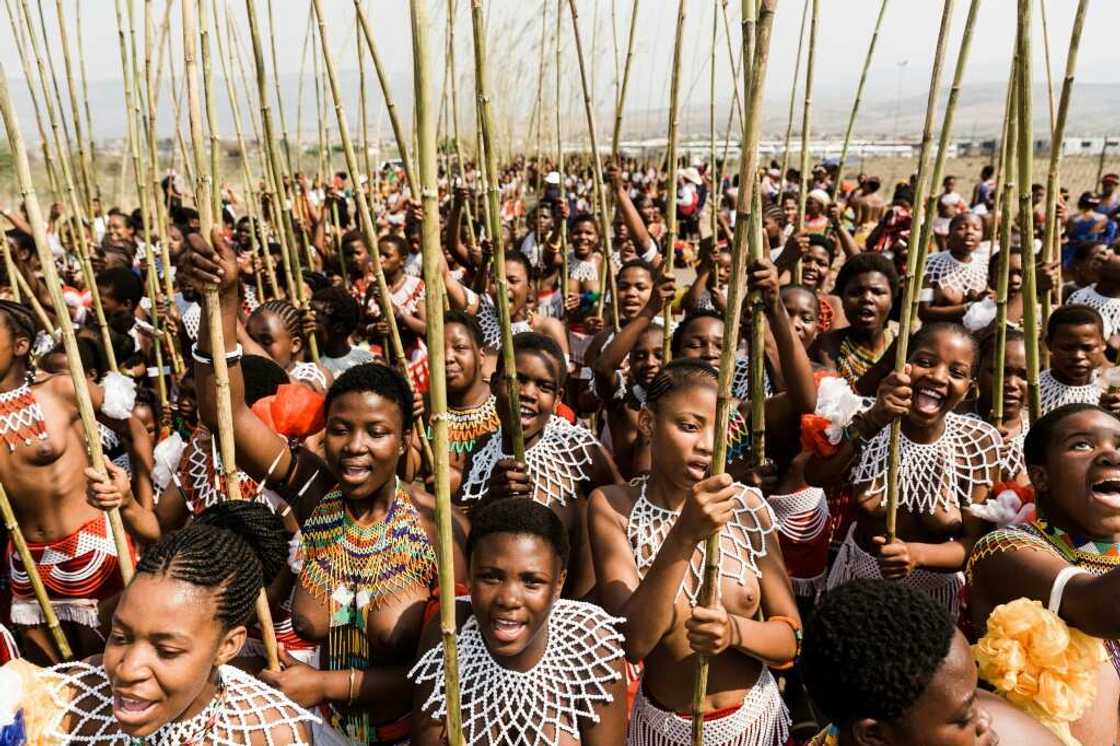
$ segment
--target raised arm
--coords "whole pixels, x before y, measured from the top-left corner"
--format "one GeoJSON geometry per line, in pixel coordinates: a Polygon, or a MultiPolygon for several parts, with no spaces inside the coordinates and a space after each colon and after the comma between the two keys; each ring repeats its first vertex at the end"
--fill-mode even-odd
{"type": "MultiPolygon", "coordinates": [[[[181,262],[184,280],[200,290],[207,285],[219,287],[221,319],[226,351],[211,351],[209,342],[207,309],[203,303],[194,369],[197,389],[199,420],[212,432],[218,432],[217,389],[212,365],[205,361],[217,354],[225,354],[229,360],[229,392],[238,467],[258,481],[266,481],[295,507],[301,492],[309,480],[314,482],[303,496],[313,503],[324,493],[332,481],[323,464],[305,449],[299,449],[297,458],[284,440],[256,416],[245,402],[243,374],[240,367],[230,356],[236,351],[238,298],[236,258],[232,248],[219,231],[214,230],[209,244],[196,232],[187,237],[187,249],[181,262]]],[[[302,514],[310,510],[296,510],[302,514]]]]}
{"type": "Polygon", "coordinates": [[[748,280],[751,287],[760,291],[763,297],[763,307],[776,346],[785,387],[784,396],[771,397],[767,404],[767,420],[773,418],[775,422],[784,421],[790,416],[814,412],[816,405],[816,388],[811,365],[808,356],[795,331],[780,298],[777,267],[766,257],[748,267],[748,280]]]}
{"type": "Polygon", "coordinates": [[[675,278],[670,274],[660,278],[657,285],[646,304],[636,317],[622,327],[601,350],[593,365],[593,370],[596,376],[602,379],[610,379],[613,384],[613,378],[618,372],[624,361],[643,334],[660,314],[666,302],[670,302],[675,295],[675,278]]]}
{"type": "Polygon", "coordinates": [[[628,233],[638,252],[644,258],[652,250],[658,254],[658,249],[638,211],[630,198],[621,178],[621,173],[617,165],[611,164],[607,169],[607,177],[616,200],[616,204],[628,233]]]}
{"type": "Polygon", "coordinates": [[[461,240],[461,225],[464,205],[468,195],[467,187],[460,185],[455,186],[447,223],[447,230],[445,241],[450,253],[462,267],[474,267],[468,248],[461,240]]]}
{"type": "Polygon", "coordinates": [[[833,202],[827,210],[830,226],[846,259],[848,259],[862,252],[850,233],[846,229],[843,224],[840,207],[837,203],[833,202]]]}

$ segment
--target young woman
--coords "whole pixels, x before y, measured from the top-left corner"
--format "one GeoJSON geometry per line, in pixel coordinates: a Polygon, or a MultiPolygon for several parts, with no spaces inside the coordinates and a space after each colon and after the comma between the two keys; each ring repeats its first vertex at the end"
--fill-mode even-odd
{"type": "MultiPolygon", "coordinates": [[[[11,301],[0,301],[0,438],[0,477],[55,611],[77,655],[90,655],[100,648],[98,603],[119,592],[122,586],[116,551],[107,514],[86,503],[88,484],[86,444],[71,376],[39,373],[31,366],[30,349],[37,332],[31,308],[11,301]]],[[[12,593],[12,618],[25,655],[38,663],[51,660],[55,649],[30,586],[27,570],[10,544],[6,553],[12,593]]],[[[129,404],[125,404],[124,418],[137,452],[150,453],[152,446],[141,423],[128,415],[129,404]]],[[[105,415],[114,408],[107,401],[106,389],[91,382],[87,383],[94,407],[105,415]]]]}
{"type": "MultiPolygon", "coordinates": [[[[774,346],[767,350],[767,362],[778,361],[772,368],[781,380],[780,390],[768,396],[765,404],[766,456],[776,462],[779,472],[800,451],[799,432],[800,416],[814,411],[816,404],[816,389],[809,361],[781,299],[777,270],[773,263],[765,259],[748,267],[748,283],[762,292],[764,311],[774,346]]],[[[728,470],[738,479],[754,486],[761,486],[757,479],[774,473],[774,468],[755,469],[745,456],[751,447],[748,419],[749,362],[746,356],[739,355],[732,385],[732,394],[739,404],[732,410],[728,436],[728,470]]],[[[674,358],[681,357],[703,361],[718,369],[724,344],[722,316],[712,311],[698,311],[685,317],[674,331],[671,350],[674,358]]],[[[771,394],[770,374],[764,370],[764,389],[771,394]]],[[[774,485],[768,483],[763,491],[769,492],[774,485]]]]}
{"type": "Polygon", "coordinates": [[[597,399],[604,399],[611,450],[623,476],[628,479],[648,471],[650,452],[638,426],[638,414],[644,404],[646,390],[662,366],[664,332],[661,313],[665,303],[671,302],[676,290],[672,276],[662,279],[658,287],[650,289],[642,306],[617,334],[612,334],[595,360],[593,369],[597,399]]]}
{"type": "Polygon", "coordinates": [[[850,481],[857,514],[856,523],[851,527],[828,578],[829,590],[855,578],[880,577],[897,580],[930,594],[956,618],[962,581],[960,574],[970,548],[991,526],[967,510],[970,505],[983,504],[999,476],[1002,442],[998,432],[985,422],[953,412],[970,389],[977,356],[976,342],[963,327],[946,323],[928,324],[912,338],[907,373],[891,373],[882,384],[878,398],[868,411],[853,416],[834,455],[812,457],[806,468],[810,484],[823,487],[850,481]],[[888,460],[891,421],[901,417],[900,460],[896,538],[890,544],[885,536],[888,460]]]}
{"type": "Polygon", "coordinates": [[[841,299],[833,294],[824,291],[831,277],[831,270],[835,255],[835,245],[832,239],[818,234],[813,234],[808,237],[808,249],[801,257],[802,276],[801,284],[814,292],[817,297],[820,309],[818,325],[821,332],[826,332],[835,328],[841,328],[847,324],[841,299]]]}
{"type": "Polygon", "coordinates": [[[894,583],[874,580],[855,580],[827,594],[806,627],[801,663],[809,693],[832,724],[809,742],[809,746],[989,746],[1001,743],[1055,746],[1061,742],[1041,724],[1006,701],[978,687],[977,669],[965,637],[956,629],[947,611],[922,593],[894,583]]]}
{"type": "MultiPolygon", "coordinates": [[[[593,604],[561,599],[569,554],[568,535],[557,515],[543,506],[528,500],[506,499],[486,504],[473,514],[467,546],[470,586],[470,601],[457,603],[458,647],[464,743],[474,746],[485,746],[514,743],[530,746],[615,746],[623,742],[626,726],[625,684],[622,638],[615,626],[621,623],[593,604]]],[[[409,676],[417,683],[414,699],[416,713],[412,742],[416,746],[439,746],[445,737],[442,713],[445,707],[443,652],[437,618],[428,624],[421,646],[424,651],[409,676]]]]}
{"type": "MultiPolygon", "coordinates": [[[[243,371],[234,363],[230,366],[230,387],[238,465],[252,477],[267,484],[291,504],[303,528],[300,555],[303,564],[292,606],[295,631],[304,639],[323,642],[320,671],[292,662],[281,672],[262,672],[262,677],[306,706],[331,703],[334,722],[362,743],[395,743],[407,738],[411,691],[406,674],[420,634],[423,612],[436,579],[434,499],[417,487],[403,484],[395,477],[412,419],[412,397],[405,380],[394,370],[378,364],[358,365],[332,383],[325,402],[326,425],[322,460],[303,448],[290,449],[287,442],[256,417],[245,403],[243,371]]],[[[181,271],[191,285],[219,285],[227,359],[236,364],[238,353],[234,346],[236,307],[232,250],[219,234],[213,234],[214,247],[193,234],[181,271]]],[[[200,416],[205,424],[216,428],[216,394],[208,344],[202,339],[195,352],[200,416]]],[[[465,534],[462,519],[456,516],[457,544],[465,534]]],[[[455,567],[459,578],[465,577],[461,553],[455,567]]]]}
{"type": "MultiPolygon", "coordinates": [[[[388,289],[397,327],[408,363],[410,383],[416,390],[426,391],[428,386],[427,349],[424,340],[426,333],[424,296],[426,287],[420,278],[404,272],[409,253],[408,241],[397,235],[389,233],[378,238],[377,245],[382,270],[388,289]]],[[[381,320],[381,307],[377,297],[377,284],[372,272],[372,262],[362,254],[363,240],[349,243],[353,250],[355,272],[360,268],[364,272],[352,285],[352,292],[360,294],[362,310],[368,313],[376,320],[381,320]]]]}
{"type": "MultiPolygon", "coordinates": [[[[569,338],[564,322],[559,319],[540,316],[532,311],[530,302],[533,282],[535,274],[527,258],[519,252],[507,252],[505,259],[507,288],[509,297],[509,310],[512,334],[533,331],[545,334],[554,340],[564,353],[566,371],[569,366],[569,338]]],[[[501,343],[501,329],[498,319],[496,301],[492,292],[483,295],[478,305],[477,318],[483,333],[489,360],[497,361],[501,343]]],[[[492,375],[494,363],[488,363],[486,375],[492,375]]]]}
{"type": "MultiPolygon", "coordinates": [[[[996,426],[1003,441],[1003,451],[1000,481],[1022,484],[1027,484],[1026,466],[1023,455],[1023,444],[1030,428],[1027,404],[1027,372],[1024,334],[1017,330],[1009,329],[1007,333],[1004,363],[1003,396],[1003,411],[996,426]]],[[[996,359],[996,335],[992,332],[981,341],[978,383],[978,394],[974,407],[974,415],[985,421],[992,421],[992,413],[996,359]]]]}
{"type": "Polygon", "coordinates": [[[1106,363],[1105,354],[1106,341],[1103,319],[1095,309],[1084,305],[1066,305],[1054,310],[1047,323],[1045,342],[1050,354],[1050,367],[1040,373],[1039,382],[1042,414],[1066,404],[1075,403],[1101,403],[1102,391],[1099,381],[1101,370],[1106,363]]]}
{"type": "Polygon", "coordinates": [[[534,333],[522,333],[513,337],[520,412],[513,412],[507,387],[502,377],[502,360],[490,382],[502,426],[472,453],[456,501],[471,509],[487,500],[503,497],[529,498],[549,507],[560,517],[568,531],[574,557],[568,579],[567,596],[573,598],[586,598],[595,587],[594,572],[586,539],[586,498],[590,491],[602,485],[621,483],[621,478],[609,454],[589,430],[572,424],[554,412],[564,387],[565,373],[558,346],[549,337],[534,333]],[[509,424],[514,416],[520,419],[525,451],[524,464],[514,459],[509,424]]]}
{"type": "Polygon", "coordinates": [[[206,511],[190,526],[159,541],[144,553],[114,612],[111,629],[100,663],[66,663],[38,672],[56,702],[64,704],[42,735],[76,744],[136,743],[169,744],[207,743],[238,744],[338,744],[338,737],[317,725],[319,719],[277,691],[228,664],[242,647],[258,595],[266,579],[283,567],[289,541],[278,519],[264,506],[243,502],[226,502],[206,511]]]}
{"type": "Polygon", "coordinates": [[[245,330],[253,343],[285,370],[291,379],[303,382],[320,393],[325,393],[334,377],[326,368],[304,360],[305,342],[300,313],[292,304],[285,300],[270,300],[258,306],[249,316],[245,324],[245,330]]]}
{"type": "Polygon", "coordinates": [[[462,470],[470,455],[485,438],[500,429],[500,422],[491,388],[483,376],[486,357],[482,332],[475,317],[461,311],[448,311],[444,318],[450,454],[451,494],[457,493],[462,477],[462,470]]]}
{"type": "MultiPolygon", "coordinates": [[[[573,360],[577,365],[582,364],[583,356],[589,345],[593,335],[602,329],[602,319],[596,315],[604,289],[601,285],[604,259],[601,250],[601,238],[599,224],[590,213],[578,213],[570,220],[568,266],[570,282],[569,297],[565,299],[565,308],[568,314],[567,334],[573,360]]],[[[553,248],[552,244],[546,244],[545,264],[561,268],[563,261],[553,248]]],[[[561,216],[567,222],[568,214],[566,205],[562,205],[561,216]]]]}
{"type": "Polygon", "coordinates": [[[727,285],[731,272],[731,262],[732,258],[730,246],[725,243],[713,246],[710,242],[703,251],[695,280],[685,295],[682,303],[686,310],[713,310],[722,314],[726,304],[727,285]]]}
{"type": "Polygon", "coordinates": [[[1097,680],[1097,695],[1091,707],[1072,727],[1073,735],[1083,744],[1113,744],[1120,736],[1120,628],[1112,608],[1120,580],[1117,558],[1120,552],[1120,422],[1115,415],[1091,404],[1069,404],[1053,410],[1034,423],[1024,445],[1027,468],[1036,493],[1037,520],[992,532],[976,543],[968,562],[970,620],[978,636],[984,633],[990,613],[996,606],[1024,597],[1043,603],[1072,627],[1104,640],[1109,659],[1100,664],[1097,680]]]}
{"type": "Polygon", "coordinates": [[[589,519],[600,598],[607,611],[625,618],[625,649],[629,662],[644,661],[641,689],[632,714],[628,743],[637,746],[690,744],[689,712],[696,654],[708,655],[711,665],[704,711],[710,714],[704,725],[705,741],[740,746],[775,746],[785,743],[789,722],[776,684],[766,665],[789,664],[796,657],[801,625],[777,544],[772,514],[758,491],[734,482],[728,474],[708,478],[715,432],[716,373],[706,362],[677,359],[664,368],[649,389],[640,424],[656,454],[649,475],[627,486],[606,487],[592,494],[589,519]],[[705,539],[718,532],[722,549],[716,605],[699,605],[705,539]]]}
{"type": "Polygon", "coordinates": [[[887,363],[894,361],[885,354],[895,338],[895,331],[888,323],[893,301],[898,292],[899,278],[891,261],[878,253],[862,253],[848,260],[839,272],[835,288],[842,301],[844,315],[850,325],[819,335],[809,356],[827,369],[843,376],[857,392],[863,395],[873,395],[883,372],[876,370],[876,364],[885,358],[887,363]]]}
{"type": "Polygon", "coordinates": [[[926,264],[919,306],[919,317],[924,321],[962,321],[972,304],[981,300],[988,295],[988,257],[978,252],[983,236],[983,223],[979,216],[968,213],[955,215],[949,223],[946,249],[930,255],[926,264]]]}

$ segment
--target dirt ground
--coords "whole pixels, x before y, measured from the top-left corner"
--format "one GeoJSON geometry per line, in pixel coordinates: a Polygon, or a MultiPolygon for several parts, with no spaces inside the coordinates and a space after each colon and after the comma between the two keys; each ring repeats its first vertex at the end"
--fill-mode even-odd
{"type": "MultiPolygon", "coordinates": [[[[136,200],[130,165],[124,164],[118,154],[103,153],[97,160],[98,177],[106,209],[123,201],[125,205],[132,205],[136,200]],[[126,165],[122,178],[122,165],[126,165]]],[[[917,168],[917,159],[897,158],[851,158],[845,170],[850,179],[860,172],[880,176],[884,192],[888,199],[895,183],[905,179],[917,168]]],[[[1081,192],[1094,188],[1100,160],[1094,155],[1064,158],[1061,171],[1061,184],[1070,190],[1075,199],[1081,192]]],[[[944,174],[958,177],[958,191],[969,198],[982,167],[989,162],[986,157],[951,158],[946,162],[944,174]]],[[[0,168],[0,198],[4,205],[14,205],[19,198],[13,171],[0,168]]],[[[224,181],[228,181],[239,194],[242,190],[240,160],[226,155],[220,163],[224,181]]],[[[42,160],[32,153],[32,167],[40,200],[45,202],[50,193],[42,160]]],[[[1048,156],[1042,155],[1034,158],[1033,182],[1046,183],[1048,156]]],[[[1103,173],[1120,172],[1120,151],[1113,151],[1106,159],[1103,173]]],[[[317,167],[316,156],[305,156],[304,165],[310,171],[317,167]]],[[[335,157],[330,172],[344,169],[341,157],[335,157]]],[[[177,170],[182,174],[182,162],[176,164],[177,170]]],[[[254,161],[253,172],[260,173],[254,161]]]]}

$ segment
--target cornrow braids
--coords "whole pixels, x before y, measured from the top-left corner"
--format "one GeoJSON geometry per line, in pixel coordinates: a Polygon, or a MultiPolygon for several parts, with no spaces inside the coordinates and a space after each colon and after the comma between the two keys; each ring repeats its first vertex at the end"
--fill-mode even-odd
{"type": "Polygon", "coordinates": [[[260,317],[270,313],[278,317],[291,338],[303,339],[302,325],[299,311],[292,303],[283,299],[273,299],[260,304],[250,315],[250,320],[256,317],[260,317]]]}
{"type": "Polygon", "coordinates": [[[10,332],[17,338],[21,336],[33,341],[36,336],[37,323],[31,307],[26,304],[0,298],[0,316],[5,318],[10,332]]]}
{"type": "Polygon", "coordinates": [[[691,385],[700,383],[714,385],[718,382],[718,373],[712,366],[702,360],[687,358],[677,358],[662,368],[646,391],[646,405],[651,408],[655,407],[659,401],[672,392],[687,385],[691,385]]]}
{"type": "Polygon", "coordinates": [[[203,512],[187,527],[163,538],[144,553],[137,567],[137,573],[166,576],[215,592],[216,617],[226,629],[248,623],[252,616],[256,600],[262,587],[279,573],[285,564],[288,552],[288,538],[281,519],[262,503],[243,501],[230,501],[217,504],[203,512]]]}

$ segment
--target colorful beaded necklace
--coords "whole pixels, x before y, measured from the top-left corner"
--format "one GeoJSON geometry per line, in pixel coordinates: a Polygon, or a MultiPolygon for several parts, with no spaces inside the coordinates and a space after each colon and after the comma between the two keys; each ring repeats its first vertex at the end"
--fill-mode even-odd
{"type": "MultiPolygon", "coordinates": [[[[371,526],[360,526],[348,515],[340,490],[326,495],[303,526],[299,555],[303,562],[299,583],[316,599],[328,605],[330,622],[326,653],[327,670],[368,669],[371,663],[367,631],[368,613],[414,591],[427,592],[437,575],[435,553],[409,492],[398,480],[394,497],[384,519],[371,526]]],[[[342,709],[332,721],[358,742],[368,742],[375,730],[366,711],[355,707],[342,709]]]]}
{"type": "Polygon", "coordinates": [[[1030,524],[1037,534],[1048,542],[1070,563],[1079,566],[1089,565],[1089,569],[1101,574],[1120,566],[1120,545],[1112,542],[1095,541],[1063,531],[1042,519],[1037,519],[1030,524]]]}
{"type": "Polygon", "coordinates": [[[830,725],[823,730],[806,743],[806,746],[839,746],[839,728],[833,725],[830,725]]]}
{"type": "MultiPolygon", "coordinates": [[[[881,352],[877,354],[859,343],[853,340],[850,334],[844,336],[840,345],[836,363],[838,372],[854,387],[861,377],[878,361],[882,354],[881,352]]],[[[887,349],[894,340],[895,332],[889,327],[884,330],[884,338],[883,351],[887,349]]]]}
{"type": "Polygon", "coordinates": [[[453,453],[466,454],[473,452],[476,444],[483,437],[500,429],[500,422],[495,405],[495,395],[490,395],[483,404],[472,408],[456,409],[448,408],[448,429],[450,449],[453,453]]]}

